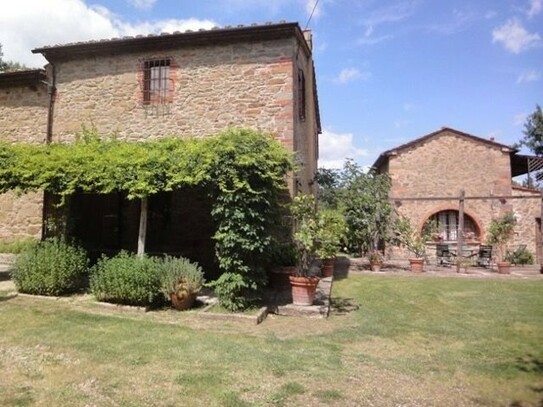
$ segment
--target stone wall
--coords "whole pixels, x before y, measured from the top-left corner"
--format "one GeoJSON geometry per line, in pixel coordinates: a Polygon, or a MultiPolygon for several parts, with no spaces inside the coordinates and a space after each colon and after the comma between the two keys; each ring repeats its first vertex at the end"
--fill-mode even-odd
{"type": "Polygon", "coordinates": [[[8,193],[4,194],[0,194],[0,241],[12,241],[32,237],[41,238],[42,222],[43,193],[30,193],[18,196],[14,193],[8,193]]]}
{"type": "MultiPolygon", "coordinates": [[[[153,53],[136,53],[56,63],[57,87],[57,98],[55,106],[54,140],[71,140],[83,125],[94,125],[101,134],[116,134],[120,139],[137,140],[174,135],[185,137],[202,137],[217,133],[231,127],[247,127],[273,134],[278,139],[289,149],[293,150],[295,126],[302,132],[314,132],[315,124],[301,126],[295,113],[296,51],[300,56],[299,60],[306,58],[294,38],[262,42],[253,42],[166,50],[153,53]],[[171,61],[170,71],[171,75],[170,88],[173,95],[171,103],[151,105],[144,105],[142,98],[143,87],[141,68],[143,60],[167,58],[171,61]]],[[[304,135],[300,139],[300,151],[304,154],[310,154],[314,148],[303,145],[316,134],[304,135]]],[[[312,80],[311,61],[297,64],[306,70],[306,79],[312,80]]],[[[313,100],[313,87],[308,84],[306,88],[308,102],[313,100]]],[[[315,120],[313,112],[306,122],[315,120]]],[[[307,111],[314,110],[312,102],[307,111]]],[[[312,161],[306,156],[305,161],[312,161]]]]}
{"type": "Polygon", "coordinates": [[[540,249],[536,245],[540,238],[539,228],[539,224],[541,217],[541,195],[539,192],[519,187],[513,187],[513,196],[525,195],[529,195],[535,197],[532,199],[517,199],[512,202],[513,210],[517,222],[515,226],[515,235],[511,242],[511,249],[515,249],[519,245],[526,245],[527,250],[536,256],[540,249]]]}
{"type": "MultiPolygon", "coordinates": [[[[0,141],[35,143],[44,143],[46,136],[48,101],[46,85],[40,84],[36,86],[0,87],[0,141]]],[[[41,236],[42,203],[42,193],[27,194],[18,196],[12,193],[0,194],[0,240],[7,241],[41,236]]]]}

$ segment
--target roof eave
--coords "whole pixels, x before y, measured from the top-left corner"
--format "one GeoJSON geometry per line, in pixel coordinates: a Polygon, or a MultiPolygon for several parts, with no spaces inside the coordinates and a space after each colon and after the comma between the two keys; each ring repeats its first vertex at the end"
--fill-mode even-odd
{"type": "Polygon", "coordinates": [[[191,31],[180,33],[117,38],[108,40],[91,41],[32,49],[32,53],[41,53],[50,63],[58,60],[112,53],[123,53],[138,52],[159,49],[167,49],[190,46],[216,45],[222,43],[267,40],[295,37],[306,54],[310,56],[311,52],[298,23],[279,23],[254,26],[245,26],[218,28],[209,30],[191,31]]]}

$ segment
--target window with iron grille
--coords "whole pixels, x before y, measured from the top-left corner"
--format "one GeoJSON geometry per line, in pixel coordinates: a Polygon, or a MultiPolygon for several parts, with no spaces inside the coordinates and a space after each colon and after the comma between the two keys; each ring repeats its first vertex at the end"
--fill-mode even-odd
{"type": "Polygon", "coordinates": [[[171,100],[170,95],[170,61],[169,57],[164,59],[148,60],[143,62],[143,68],[144,72],[143,79],[143,103],[147,105],[152,104],[164,104],[171,100]]]}
{"type": "Polygon", "coordinates": [[[300,120],[305,120],[306,116],[306,91],[305,76],[303,70],[299,68],[298,73],[298,104],[299,116],[300,120]]]}

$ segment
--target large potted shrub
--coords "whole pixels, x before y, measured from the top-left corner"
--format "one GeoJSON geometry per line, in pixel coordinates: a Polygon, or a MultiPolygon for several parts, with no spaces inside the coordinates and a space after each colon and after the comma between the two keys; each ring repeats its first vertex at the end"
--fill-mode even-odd
{"type": "Polygon", "coordinates": [[[183,257],[178,258],[167,256],[159,263],[161,282],[161,286],[162,292],[168,301],[171,301],[172,307],[178,310],[186,310],[191,308],[195,300],[197,295],[204,283],[204,274],[200,266],[183,257]]]}
{"type": "Polygon", "coordinates": [[[404,248],[411,253],[415,257],[410,257],[408,258],[412,272],[420,272],[424,271],[424,262],[426,254],[426,241],[428,237],[425,233],[419,233],[414,230],[409,219],[403,215],[397,218],[395,226],[395,244],[404,248]]]}
{"type": "Polygon", "coordinates": [[[499,273],[506,274],[510,273],[511,262],[507,260],[506,256],[507,250],[507,246],[514,232],[514,228],[516,221],[512,212],[508,212],[500,217],[491,221],[488,228],[487,243],[495,248],[494,253],[496,253],[496,262],[499,273]]]}
{"type": "Polygon", "coordinates": [[[295,197],[291,205],[291,210],[295,223],[295,231],[293,237],[294,242],[298,251],[298,266],[295,273],[289,277],[292,290],[293,303],[296,305],[312,305],[315,296],[316,288],[320,279],[310,273],[311,264],[314,259],[317,247],[317,221],[315,213],[315,198],[311,195],[302,194],[295,197]]]}
{"type": "Polygon", "coordinates": [[[346,231],[346,224],[343,216],[338,210],[326,209],[324,210],[319,210],[317,214],[317,222],[316,235],[317,241],[316,254],[322,261],[322,266],[321,271],[322,277],[332,277],[334,270],[334,264],[337,253],[341,247],[341,243],[346,231]]]}
{"type": "Polygon", "coordinates": [[[290,287],[289,276],[293,274],[296,274],[299,261],[298,258],[298,253],[296,245],[291,241],[284,242],[274,242],[272,249],[271,260],[271,269],[268,274],[269,284],[272,288],[281,289],[290,287]]]}

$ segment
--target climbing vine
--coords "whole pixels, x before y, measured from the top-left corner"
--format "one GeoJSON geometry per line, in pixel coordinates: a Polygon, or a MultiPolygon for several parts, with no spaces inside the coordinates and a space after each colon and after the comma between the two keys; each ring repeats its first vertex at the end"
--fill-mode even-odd
{"type": "Polygon", "coordinates": [[[125,191],[129,199],[144,199],[155,193],[195,185],[205,185],[210,187],[213,206],[211,214],[216,225],[214,237],[218,262],[223,274],[215,284],[225,306],[231,309],[243,308],[265,282],[265,275],[263,271],[264,255],[270,243],[270,229],[277,221],[279,201],[286,189],[285,176],[293,168],[290,154],[273,137],[249,130],[230,130],[213,137],[203,138],[169,138],[133,143],[111,138],[101,138],[94,131],[87,131],[73,143],[42,145],[0,143],[0,194],[13,189],[23,192],[46,190],[58,195],[63,199],[76,192],[109,193],[115,191],[125,191]]]}

